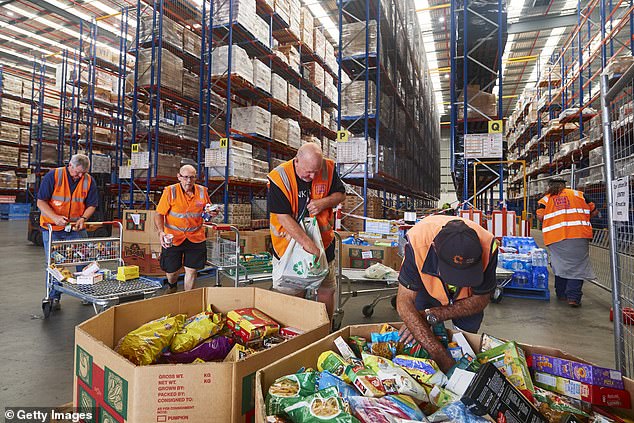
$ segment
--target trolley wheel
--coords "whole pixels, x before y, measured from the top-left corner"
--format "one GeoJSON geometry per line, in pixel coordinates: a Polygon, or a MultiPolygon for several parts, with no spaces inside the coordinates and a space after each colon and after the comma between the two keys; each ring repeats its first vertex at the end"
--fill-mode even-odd
{"type": "Polygon", "coordinates": [[[343,311],[339,312],[335,312],[333,316],[332,323],[332,331],[338,331],[341,327],[344,315],[343,311]]]}
{"type": "Polygon", "coordinates": [[[494,291],[491,295],[491,302],[496,303],[500,303],[502,299],[503,295],[503,288],[499,287],[496,287],[494,291]]]}
{"type": "Polygon", "coordinates": [[[365,317],[370,317],[373,315],[374,311],[374,306],[372,305],[366,305],[362,308],[362,312],[365,317]]]}
{"type": "Polygon", "coordinates": [[[396,300],[397,298],[395,294],[391,299],[390,302],[391,300],[391,305],[395,310],[397,309],[397,305],[396,300]]]}
{"type": "Polygon", "coordinates": [[[42,307],[43,315],[45,319],[49,317],[51,313],[52,309],[52,302],[51,300],[43,299],[42,302],[42,307]]]}

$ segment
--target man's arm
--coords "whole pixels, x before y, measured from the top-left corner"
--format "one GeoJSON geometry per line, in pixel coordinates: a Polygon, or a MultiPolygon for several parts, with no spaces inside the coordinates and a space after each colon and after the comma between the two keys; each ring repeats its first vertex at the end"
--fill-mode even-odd
{"type": "Polygon", "coordinates": [[[53,220],[56,225],[61,226],[65,226],[68,222],[67,217],[63,216],[57,215],[54,211],[50,206],[46,200],[37,199],[37,205],[38,209],[47,217],[53,220]]]}
{"type": "Polygon", "coordinates": [[[88,219],[93,215],[97,208],[96,206],[88,206],[85,210],[83,214],[78,219],[74,226],[74,231],[79,231],[85,228],[85,224],[88,219]]]}
{"type": "Polygon", "coordinates": [[[436,337],[422,315],[415,307],[415,300],[418,292],[406,288],[402,285],[399,285],[397,296],[397,311],[407,328],[414,337],[429,353],[434,361],[439,365],[440,369],[444,372],[448,371],[455,363],[455,362],[436,337]]]}
{"type": "Polygon", "coordinates": [[[161,244],[163,248],[167,248],[170,246],[165,243],[165,242],[164,221],[165,216],[157,212],[154,216],[154,223],[156,228],[159,232],[159,237],[161,244]]]}
{"type": "Polygon", "coordinates": [[[490,301],[490,294],[485,294],[483,295],[476,295],[457,301],[450,305],[430,308],[429,311],[439,318],[440,320],[445,321],[463,317],[471,316],[481,312],[486,308],[490,301]]]}
{"type": "Polygon", "coordinates": [[[299,225],[291,215],[285,214],[280,214],[270,213],[276,215],[285,232],[285,235],[288,235],[303,247],[305,251],[316,256],[319,256],[320,250],[314,242],[299,225]]]}
{"type": "Polygon", "coordinates": [[[328,208],[333,208],[345,200],[346,196],[345,193],[335,192],[321,199],[315,200],[310,200],[307,206],[307,209],[311,216],[317,215],[322,211],[328,208]]]}

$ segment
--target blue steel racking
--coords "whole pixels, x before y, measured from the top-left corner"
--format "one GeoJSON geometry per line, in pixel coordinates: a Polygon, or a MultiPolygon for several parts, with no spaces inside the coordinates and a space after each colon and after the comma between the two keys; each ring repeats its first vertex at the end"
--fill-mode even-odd
{"type": "MultiPolygon", "coordinates": [[[[481,166],[477,175],[479,192],[469,192],[474,181],[469,181],[469,160],[464,157],[464,135],[488,132],[487,122],[496,119],[500,120],[504,117],[503,105],[502,56],[506,41],[506,0],[496,0],[476,3],[472,0],[451,0],[450,7],[450,143],[451,171],[464,208],[470,207],[472,199],[486,195],[493,209],[494,187],[497,181],[499,186],[498,197],[501,201],[504,197],[504,165],[500,164],[497,171],[487,165],[481,166]],[[480,91],[490,93],[496,84],[499,90],[497,94],[497,115],[492,116],[480,110],[472,104],[468,94],[468,86],[473,83],[480,85],[480,91]],[[470,34],[476,28],[475,20],[480,20],[480,26],[486,31],[478,36],[470,34]],[[490,7],[486,12],[496,16],[486,16],[485,6],[490,7]],[[462,106],[462,116],[459,116],[459,106],[462,106]],[[478,117],[469,117],[471,111],[478,117]],[[463,98],[459,101],[459,91],[463,98]]],[[[493,159],[505,160],[502,156],[493,159]]]]}
{"type": "Polygon", "coordinates": [[[434,206],[439,194],[439,131],[423,49],[415,9],[410,2],[383,2],[371,0],[342,0],[338,3],[339,50],[338,54],[339,68],[338,88],[339,104],[338,128],[365,139],[369,143],[372,139],[375,156],[372,166],[369,157],[361,166],[362,177],[355,176],[356,165],[349,171],[342,172],[342,177],[352,183],[362,187],[363,217],[367,216],[368,188],[379,189],[384,207],[409,210],[434,206]],[[356,82],[363,82],[363,109],[361,114],[345,115],[342,106],[342,94],[356,82]],[[380,147],[385,147],[384,151],[395,164],[398,159],[412,160],[411,167],[416,170],[416,175],[407,175],[397,169],[391,170],[391,174],[380,168],[380,147]],[[366,41],[361,52],[343,55],[350,40],[343,40],[344,25],[359,24],[356,34],[351,32],[350,39],[358,38],[366,41]],[[383,98],[384,94],[395,99],[391,105],[383,98]],[[376,39],[376,45],[370,45],[371,31],[376,39]],[[407,122],[397,122],[402,115],[407,122]],[[374,85],[375,91],[371,93],[370,84],[374,85]],[[400,73],[406,76],[401,79],[400,73]]]}

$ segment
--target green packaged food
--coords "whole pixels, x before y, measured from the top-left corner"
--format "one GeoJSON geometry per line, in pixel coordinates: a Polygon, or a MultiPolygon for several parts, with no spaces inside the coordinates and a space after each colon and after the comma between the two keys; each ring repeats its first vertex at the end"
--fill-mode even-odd
{"type": "Polygon", "coordinates": [[[358,423],[357,419],[347,412],[343,402],[338,395],[338,390],[334,387],[330,387],[304,398],[298,402],[284,409],[284,411],[291,419],[295,423],[358,423]]]}
{"type": "Polygon", "coordinates": [[[381,397],[387,394],[379,377],[371,369],[360,366],[348,366],[345,373],[348,378],[362,395],[368,397],[381,397]]]}
{"type": "Polygon", "coordinates": [[[355,355],[359,358],[361,358],[363,352],[367,352],[368,348],[368,344],[366,339],[362,337],[358,336],[350,336],[348,339],[348,344],[351,348],[355,355]]]}
{"type": "Polygon", "coordinates": [[[419,401],[428,402],[429,400],[427,394],[421,385],[403,369],[386,358],[364,354],[363,359],[365,366],[373,371],[379,378],[387,394],[402,394],[411,396],[419,401]]]}
{"type": "Polygon", "coordinates": [[[314,372],[305,372],[284,376],[276,380],[269,388],[265,401],[267,415],[275,415],[283,413],[284,409],[297,402],[302,398],[309,396],[315,393],[318,373],[314,372]]]}
{"type": "Polygon", "coordinates": [[[352,383],[348,377],[345,372],[346,368],[350,365],[340,355],[332,351],[325,351],[318,357],[317,366],[318,370],[322,371],[326,370],[335,375],[340,377],[347,383],[352,383]]]}

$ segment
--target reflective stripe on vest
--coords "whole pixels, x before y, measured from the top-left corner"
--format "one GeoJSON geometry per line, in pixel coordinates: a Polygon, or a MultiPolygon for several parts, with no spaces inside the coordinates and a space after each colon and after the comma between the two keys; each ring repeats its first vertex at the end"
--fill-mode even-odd
{"type": "MultiPolygon", "coordinates": [[[[70,184],[67,173],[66,168],[61,167],[53,170],[54,180],[54,188],[49,201],[49,205],[54,213],[68,218],[74,220],[83,215],[86,208],[85,202],[92,182],[92,177],[88,174],[83,174],[73,192],[70,191],[70,184]]],[[[50,224],[55,231],[63,230],[64,226],[56,225],[54,221],[43,214],[40,215],[40,226],[45,228],[50,224]]]]}
{"type": "Polygon", "coordinates": [[[202,225],[194,226],[196,227],[187,228],[183,228],[172,225],[165,223],[164,226],[168,228],[176,231],[187,232],[195,232],[202,228],[202,225]]]}
{"type": "Polygon", "coordinates": [[[542,230],[543,233],[547,233],[554,230],[564,227],[585,226],[590,226],[591,228],[591,223],[586,221],[565,221],[546,227],[545,226],[542,230]]]}
{"type": "Polygon", "coordinates": [[[564,209],[553,212],[550,213],[543,216],[544,221],[555,217],[564,214],[575,214],[577,213],[590,215],[590,210],[588,209],[577,208],[573,208],[571,209],[564,209]]]}
{"type": "Polygon", "coordinates": [[[539,200],[539,204],[545,206],[543,219],[542,232],[544,235],[544,244],[549,245],[567,239],[585,238],[589,239],[592,238],[592,227],[590,221],[591,207],[586,203],[582,192],[570,189],[565,189],[557,195],[548,195],[539,200]]]}

